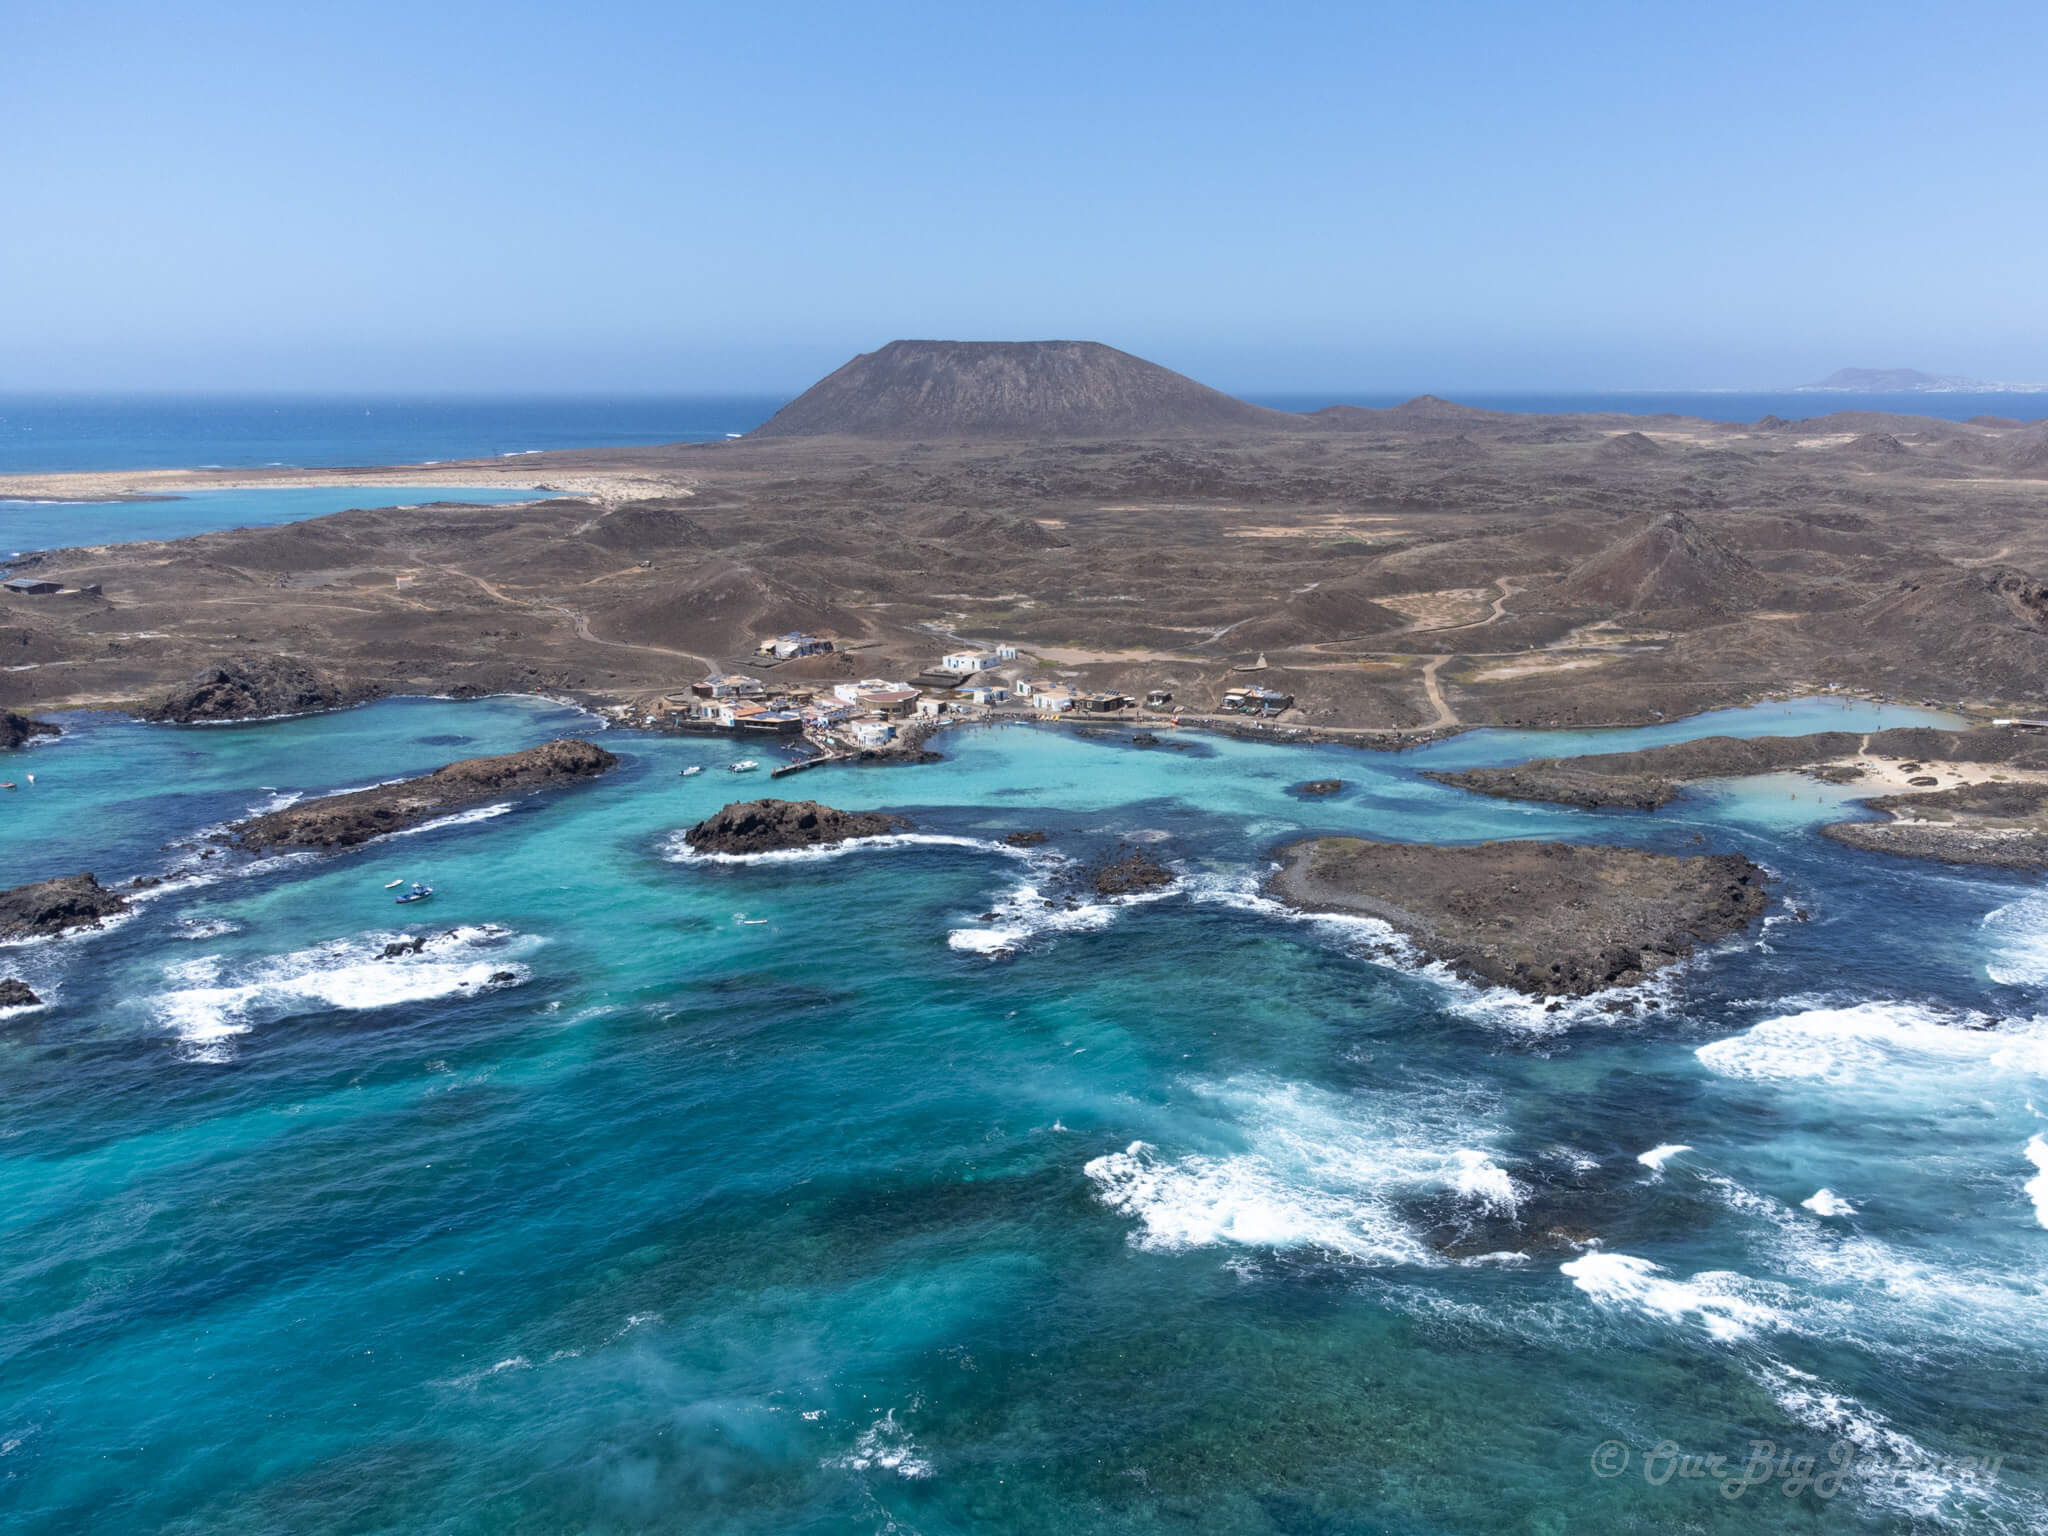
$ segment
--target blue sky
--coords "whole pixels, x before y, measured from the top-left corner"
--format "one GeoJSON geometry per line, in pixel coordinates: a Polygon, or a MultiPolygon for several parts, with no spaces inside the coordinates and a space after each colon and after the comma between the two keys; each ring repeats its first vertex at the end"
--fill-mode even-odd
{"type": "Polygon", "coordinates": [[[1741,387],[1797,383],[1845,364],[1906,365],[1995,379],[2048,380],[2048,6],[1454,4],[579,4],[108,4],[74,1],[0,11],[0,388],[783,390],[895,336],[1099,338],[1237,390],[1741,387]]]}

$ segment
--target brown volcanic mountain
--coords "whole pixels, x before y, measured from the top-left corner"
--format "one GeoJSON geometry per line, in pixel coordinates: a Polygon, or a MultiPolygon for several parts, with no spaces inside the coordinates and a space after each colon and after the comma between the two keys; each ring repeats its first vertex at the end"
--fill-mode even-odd
{"type": "Polygon", "coordinates": [[[1301,425],[1297,417],[1255,407],[1142,359],[1098,343],[1077,341],[979,342],[898,340],[849,362],[796,398],[749,437],[834,436],[898,439],[1146,437],[1301,425]]]}

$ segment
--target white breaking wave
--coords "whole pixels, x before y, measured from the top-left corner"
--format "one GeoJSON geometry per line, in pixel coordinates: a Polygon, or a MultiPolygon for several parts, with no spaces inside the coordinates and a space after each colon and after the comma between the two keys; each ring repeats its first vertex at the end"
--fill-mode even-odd
{"type": "Polygon", "coordinates": [[[1743,1338],[1760,1329],[1776,1329],[1786,1321],[1780,1310],[1743,1293],[1759,1289],[1758,1283],[1732,1271],[1700,1272],[1687,1281],[1668,1277],[1669,1271],[1646,1259],[1621,1253],[1591,1252],[1565,1262],[1560,1267],[1578,1289],[1608,1310],[1629,1311],[1697,1326],[1716,1339],[1726,1341],[1743,1338]]]}
{"type": "Polygon", "coordinates": [[[1311,926],[1321,935],[1358,957],[1409,971],[1421,970],[1424,964],[1411,944],[1387,922],[1362,915],[1311,913],[1299,910],[1263,894],[1256,870],[1231,873],[1201,873],[1186,878],[1185,893],[1193,901],[1224,906],[1266,917],[1311,926]]]}
{"type": "Polygon", "coordinates": [[[177,927],[176,936],[184,940],[199,941],[226,936],[243,931],[241,924],[225,918],[187,918],[180,921],[177,927]]]}
{"type": "Polygon", "coordinates": [[[383,835],[389,837],[410,836],[457,826],[473,824],[507,814],[514,809],[513,803],[503,802],[469,809],[433,819],[383,835]]]}
{"type": "Polygon", "coordinates": [[[1307,926],[1321,939],[1361,960],[1432,982],[1443,990],[1447,1008],[1480,1023],[1549,1035],[1584,1023],[1613,1027],[1630,1016],[1608,1012],[1601,1004],[1620,998],[1663,1004],[1671,997],[1678,974],[1691,962],[1668,968],[1630,988],[1585,998],[1549,998],[1522,994],[1510,988],[1477,984],[1460,978],[1445,964],[1425,959],[1413,943],[1388,923],[1365,915],[1305,912],[1265,895],[1259,888],[1263,879],[1257,871],[1194,874],[1187,879],[1184,893],[1191,899],[1307,926]]]}
{"type": "Polygon", "coordinates": [[[1654,1171],[1661,1172],[1664,1165],[1671,1157],[1694,1149],[1688,1144],[1662,1144],[1638,1155],[1637,1162],[1654,1171]]]}
{"type": "Polygon", "coordinates": [[[2048,1141],[2038,1132],[2024,1147],[2024,1154],[2037,1170],[2037,1174],[2023,1186],[2033,1203],[2038,1221],[2044,1228],[2048,1228],[2048,1141]]]}
{"type": "Polygon", "coordinates": [[[1902,1072],[1925,1073],[1988,1069],[2048,1077],[2048,1032],[2039,1020],[1995,1030],[1979,1027],[1989,1022],[1983,1015],[1945,1013],[1923,1005],[1899,1002],[1875,1002],[1813,1009],[1763,1020],[1742,1033],[1699,1047],[1694,1054],[1703,1065],[1722,1075],[1739,1079],[1886,1083],[1902,1072]]]}
{"type": "Polygon", "coordinates": [[[906,1479],[930,1478],[934,1469],[932,1463],[919,1449],[907,1429],[896,1423],[892,1408],[861,1433],[852,1449],[843,1455],[823,1462],[823,1467],[859,1471],[878,1470],[892,1472],[906,1479]]]}
{"type": "Polygon", "coordinates": [[[1856,1214],[1856,1208],[1848,1201],[1826,1188],[1822,1188],[1801,1202],[1802,1207],[1824,1218],[1840,1218],[1856,1214]]]}
{"type": "Polygon", "coordinates": [[[540,941],[494,925],[480,925],[428,938],[421,953],[382,958],[385,944],[412,937],[401,933],[375,933],[334,941],[230,969],[220,956],[204,956],[165,967],[168,989],[148,1002],[158,1021],[177,1035],[189,1059],[216,1062],[230,1058],[232,1038],[271,1020],[303,1012],[368,1010],[522,984],[531,973],[513,957],[530,952],[540,941]]]}
{"type": "Polygon", "coordinates": [[[1047,895],[1041,886],[1027,880],[990,901],[991,926],[965,926],[948,931],[947,942],[952,949],[994,957],[1010,954],[1041,935],[1104,929],[1115,919],[1115,902],[1077,902],[1073,907],[1047,895]]]}
{"type": "Polygon", "coordinates": [[[1485,1147],[1469,1145],[1471,1126],[1450,1108],[1393,1099],[1360,1099],[1291,1084],[1235,1080],[1221,1084],[1193,1084],[1193,1093],[1234,1116],[1248,1145],[1241,1153],[1168,1156],[1144,1140],[1091,1160],[1083,1168],[1105,1206],[1139,1222],[1129,1241],[1141,1248],[1165,1251],[1228,1245],[1264,1248],[1310,1248],[1371,1264],[1433,1264],[1441,1261],[1401,1212],[1400,1201],[1448,1198],[1474,1216],[1513,1217],[1524,1191],[1485,1147]]]}
{"type": "Polygon", "coordinates": [[[1777,1360],[1766,1360],[1751,1372],[1790,1419],[1832,1442],[1817,1471],[1837,1470],[1840,1486],[1865,1502],[1914,1520],[1990,1532],[2037,1532],[2043,1528],[2038,1500],[2009,1492],[1996,1477],[1934,1453],[1892,1425],[1886,1416],[1808,1373],[1777,1360]]]}
{"type": "Polygon", "coordinates": [[[2048,982],[2048,896],[2030,895],[1991,911],[1982,921],[1980,927],[1991,943],[1992,952],[1984,967],[1990,980],[2005,985],[2037,985],[2048,982]]]}
{"type": "Polygon", "coordinates": [[[914,847],[953,847],[1027,860],[1040,856],[993,840],[943,834],[903,833],[848,839],[834,843],[749,854],[728,854],[696,850],[687,843],[682,832],[673,833],[665,844],[665,857],[672,862],[740,865],[813,863],[864,852],[879,852],[914,847]]]}
{"type": "Polygon", "coordinates": [[[1119,909],[1146,904],[1180,894],[1186,889],[1186,875],[1178,870],[1172,883],[1153,890],[1085,901],[1058,896],[1054,880],[1073,869],[1072,861],[1058,854],[1040,854],[1029,859],[1043,884],[1028,879],[994,899],[990,904],[993,926],[957,928],[948,933],[948,947],[993,958],[1009,955],[1038,937],[1051,934],[1100,930],[1113,922],[1119,909]]]}
{"type": "Polygon", "coordinates": [[[1726,1206],[1762,1227],[1754,1252],[1793,1288],[1782,1326],[1812,1338],[1846,1341],[1918,1367],[1931,1350],[1974,1356],[1993,1340],[2002,1346],[2026,1339],[2033,1348],[2048,1340],[2048,1271],[2033,1263],[2007,1264],[1987,1255],[1953,1253],[1936,1246],[1898,1244],[1826,1221],[1826,1216],[1854,1214],[1848,1203],[1825,1191],[1845,1209],[1830,1213],[1813,1197],[1800,1203],[1813,1216],[1803,1216],[1785,1203],[1718,1176],[1702,1181],[1726,1206]]]}

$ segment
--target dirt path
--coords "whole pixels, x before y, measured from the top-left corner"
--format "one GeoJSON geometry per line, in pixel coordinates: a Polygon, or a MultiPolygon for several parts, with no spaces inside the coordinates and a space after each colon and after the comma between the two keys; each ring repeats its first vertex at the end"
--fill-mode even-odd
{"type": "Polygon", "coordinates": [[[1422,672],[1422,679],[1426,695],[1437,713],[1437,720],[1420,729],[1428,730],[1459,726],[1461,722],[1444,698],[1437,675],[1441,667],[1453,658],[1450,654],[1439,654],[1432,657],[1425,665],[1422,672]]]}
{"type": "Polygon", "coordinates": [[[1425,628],[1411,628],[1403,633],[1443,633],[1487,626],[1497,622],[1505,616],[1505,604],[1523,588],[1504,577],[1496,577],[1493,584],[1499,589],[1499,595],[1493,600],[1490,613],[1482,619],[1455,624],[1425,628]]]}
{"type": "Polygon", "coordinates": [[[544,600],[525,600],[511,596],[486,579],[451,566],[436,565],[429,568],[470,581],[497,601],[511,607],[555,613],[568,619],[577,638],[595,645],[674,657],[693,662],[708,672],[718,670],[710,659],[693,653],[653,644],[617,641],[595,634],[582,611],[544,600]]]}

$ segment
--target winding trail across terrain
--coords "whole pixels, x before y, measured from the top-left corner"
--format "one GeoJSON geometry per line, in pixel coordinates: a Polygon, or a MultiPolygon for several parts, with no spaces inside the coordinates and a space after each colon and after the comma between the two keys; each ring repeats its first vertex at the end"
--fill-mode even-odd
{"type": "Polygon", "coordinates": [[[596,634],[582,611],[549,601],[520,599],[507,593],[486,579],[452,566],[435,564],[432,568],[471,582],[495,600],[510,607],[554,613],[568,619],[577,638],[591,644],[625,650],[670,656],[689,661],[708,672],[719,670],[717,664],[702,655],[654,644],[613,640],[596,634]]]}

